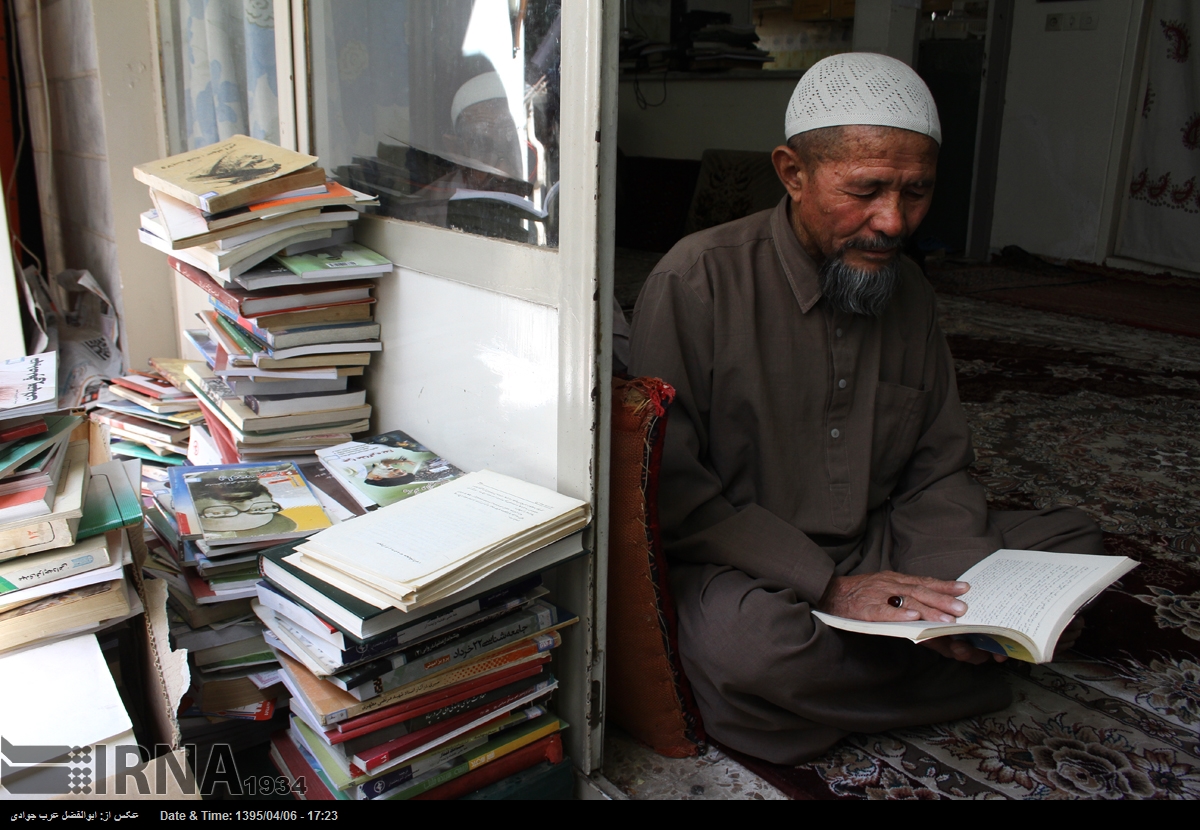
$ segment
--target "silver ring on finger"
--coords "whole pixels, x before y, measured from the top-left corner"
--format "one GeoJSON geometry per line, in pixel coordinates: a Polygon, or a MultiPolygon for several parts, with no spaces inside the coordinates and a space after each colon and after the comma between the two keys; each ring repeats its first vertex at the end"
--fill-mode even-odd
{"type": "Polygon", "coordinates": [[[898,609],[903,607],[906,599],[902,596],[894,595],[887,599],[887,604],[894,608],[898,609]]]}

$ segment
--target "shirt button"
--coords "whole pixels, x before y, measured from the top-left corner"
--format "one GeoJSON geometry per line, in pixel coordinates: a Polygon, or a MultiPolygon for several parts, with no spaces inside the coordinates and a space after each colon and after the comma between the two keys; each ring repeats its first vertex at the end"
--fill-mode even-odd
{"type": "Polygon", "coordinates": [[[831,434],[832,438],[836,439],[840,437],[840,430],[836,429],[831,430],[831,434]]]}
{"type": "Polygon", "coordinates": [[[840,381],[839,379],[838,385],[839,389],[845,389],[847,386],[847,382],[845,379],[841,379],[840,381]]]}
{"type": "Polygon", "coordinates": [[[843,331],[841,328],[837,328],[835,332],[836,337],[841,338],[843,335],[843,331]]]}

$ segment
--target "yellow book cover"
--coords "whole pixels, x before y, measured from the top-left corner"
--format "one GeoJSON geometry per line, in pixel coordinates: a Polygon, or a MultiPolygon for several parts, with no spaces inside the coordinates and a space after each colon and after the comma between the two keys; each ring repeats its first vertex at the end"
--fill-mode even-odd
{"type": "Polygon", "coordinates": [[[269,198],[283,192],[325,183],[324,171],[315,165],[317,157],[291,151],[265,141],[242,135],[235,135],[228,139],[205,147],[135,166],[133,170],[135,179],[209,213],[216,213],[269,198]]]}

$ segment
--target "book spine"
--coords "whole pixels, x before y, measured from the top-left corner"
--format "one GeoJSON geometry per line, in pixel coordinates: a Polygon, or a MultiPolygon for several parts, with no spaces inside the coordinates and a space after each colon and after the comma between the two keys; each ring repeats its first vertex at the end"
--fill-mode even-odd
{"type": "Polygon", "coordinates": [[[169,255],[168,261],[173,270],[207,293],[210,297],[218,300],[232,307],[236,307],[238,303],[237,299],[218,285],[207,272],[191,264],[169,255]]]}
{"type": "Polygon", "coordinates": [[[420,730],[412,730],[402,737],[393,740],[355,755],[353,761],[369,772],[410,751],[467,725],[512,706],[534,692],[527,690],[508,693],[503,697],[456,716],[420,730]]]}
{"type": "Polygon", "coordinates": [[[427,675],[453,667],[468,660],[498,649],[509,643],[524,639],[555,624],[556,615],[552,607],[538,602],[529,611],[487,631],[466,636],[453,644],[427,655],[418,662],[407,663],[379,676],[372,681],[346,690],[360,701],[366,700],[418,680],[427,675]]]}
{"type": "Polygon", "coordinates": [[[408,701],[449,685],[492,674],[507,668],[539,660],[548,661],[549,655],[545,653],[561,645],[561,637],[556,630],[544,635],[539,635],[515,644],[495,655],[488,655],[445,673],[439,672],[434,676],[384,693],[376,697],[327,713],[324,723],[329,726],[408,701]]]}
{"type": "Polygon", "coordinates": [[[23,563],[23,560],[15,560],[13,567],[0,568],[0,595],[6,594],[90,571],[109,564],[108,557],[95,551],[78,554],[65,553],[41,562],[35,567],[23,563]]]}
{"type": "MultiPolygon", "coordinates": [[[[530,722],[547,714],[548,710],[543,706],[535,704],[496,719],[426,753],[416,757],[410,766],[423,768],[409,775],[405,773],[409,766],[394,769],[359,786],[359,797],[365,799],[390,798],[394,796],[396,788],[416,779],[432,774],[435,770],[448,764],[470,763],[474,758],[479,757],[497,744],[497,735],[511,730],[518,731],[530,722]]],[[[553,731],[558,731],[563,725],[557,718],[552,718],[553,731]]],[[[540,738],[541,734],[553,734],[542,729],[537,730],[540,738]]],[[[515,748],[521,736],[512,739],[515,748]]]]}
{"type": "MultiPolygon", "coordinates": [[[[360,646],[342,650],[341,659],[346,666],[390,654],[393,650],[404,647],[397,644],[398,636],[394,634],[375,644],[364,643],[360,646]]],[[[460,629],[448,632],[431,640],[404,649],[403,654],[406,662],[420,657],[432,650],[462,636],[464,631],[460,629]]],[[[482,618],[471,623],[471,627],[486,624],[504,616],[521,604],[520,600],[514,599],[507,604],[495,609],[482,618]]]]}
{"type": "Polygon", "coordinates": [[[455,776],[436,788],[427,788],[420,796],[420,800],[453,800],[476,791],[544,762],[557,765],[564,759],[561,736],[557,734],[552,734],[469,772],[455,776]]]}
{"type": "Polygon", "coordinates": [[[462,743],[453,743],[448,748],[432,751],[415,759],[410,763],[358,786],[358,796],[364,800],[372,800],[382,797],[386,797],[389,792],[415,779],[426,775],[449,763],[455,763],[464,752],[462,743]]]}

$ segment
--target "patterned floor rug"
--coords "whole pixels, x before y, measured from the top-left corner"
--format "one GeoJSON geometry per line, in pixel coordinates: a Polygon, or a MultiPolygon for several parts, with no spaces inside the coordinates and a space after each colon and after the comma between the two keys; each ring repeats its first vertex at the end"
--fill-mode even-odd
{"type": "Polygon", "coordinates": [[[1101,597],[1086,614],[1087,630],[1067,659],[1043,667],[1009,661],[1002,671],[1015,696],[1008,710],[936,726],[849,737],[813,763],[790,769],[734,756],[794,799],[1200,799],[1200,399],[1200,340],[961,297],[942,297],[943,322],[956,358],[961,395],[971,421],[978,455],[974,471],[996,509],[1023,509],[1067,502],[1086,511],[1105,529],[1107,551],[1134,558],[1142,564],[1101,597]]]}

